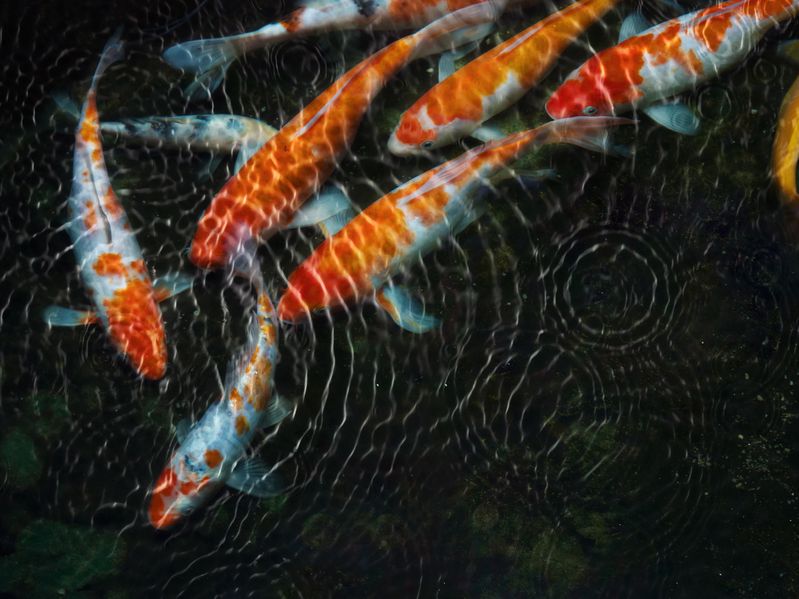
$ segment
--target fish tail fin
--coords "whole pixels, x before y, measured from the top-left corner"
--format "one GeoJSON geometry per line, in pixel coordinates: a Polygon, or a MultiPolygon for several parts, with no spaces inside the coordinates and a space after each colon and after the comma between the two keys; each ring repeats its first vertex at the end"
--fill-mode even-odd
{"type": "Polygon", "coordinates": [[[560,119],[547,123],[536,130],[539,135],[543,134],[541,144],[560,143],[566,143],[589,150],[611,155],[624,156],[629,155],[629,149],[613,143],[607,129],[621,125],[635,124],[636,120],[620,117],[571,117],[573,118],[560,119]]]}
{"type": "Polygon", "coordinates": [[[413,54],[413,58],[419,58],[439,53],[483,38],[491,31],[495,23],[505,8],[506,0],[489,0],[489,1],[469,6],[448,14],[428,25],[411,36],[415,41],[416,45],[413,54]]]}
{"type": "Polygon", "coordinates": [[[241,55],[242,51],[240,44],[235,43],[239,35],[219,38],[196,40],[180,43],[169,48],[164,52],[163,57],[166,62],[175,68],[195,73],[195,80],[185,88],[184,93],[189,99],[195,101],[211,93],[218,88],[231,64],[241,55]]]}
{"type": "Polygon", "coordinates": [[[121,39],[123,30],[121,26],[115,32],[106,44],[103,50],[92,80],[92,89],[96,89],[100,78],[110,65],[120,60],[124,57],[124,43],[121,39]]]}

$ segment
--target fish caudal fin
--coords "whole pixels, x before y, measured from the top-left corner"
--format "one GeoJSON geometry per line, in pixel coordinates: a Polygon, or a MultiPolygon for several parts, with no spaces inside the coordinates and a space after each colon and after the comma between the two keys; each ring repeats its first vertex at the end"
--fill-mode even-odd
{"type": "Polygon", "coordinates": [[[279,475],[271,470],[259,457],[240,460],[234,467],[227,481],[227,486],[253,496],[261,498],[268,498],[283,494],[285,487],[279,475]]]}
{"type": "Polygon", "coordinates": [[[192,72],[196,74],[196,79],[183,91],[190,100],[198,100],[203,96],[212,93],[221,83],[230,65],[239,57],[240,53],[237,45],[232,41],[231,37],[227,37],[202,40],[195,40],[178,44],[167,49],[163,55],[164,60],[174,68],[192,72]]]}
{"type": "Polygon", "coordinates": [[[98,321],[97,315],[92,311],[82,311],[54,305],[48,307],[43,311],[42,316],[43,320],[50,326],[70,327],[82,326],[92,324],[98,321]]]}
{"type": "Polygon", "coordinates": [[[124,57],[124,44],[121,39],[122,33],[122,29],[120,26],[106,44],[103,50],[92,80],[92,89],[96,89],[98,82],[109,66],[120,60],[124,57]]]}
{"type": "Polygon", "coordinates": [[[386,285],[377,292],[376,297],[378,303],[389,315],[398,326],[412,333],[424,333],[440,325],[440,319],[425,313],[424,307],[405,287],[386,285]]]}
{"type": "Polygon", "coordinates": [[[504,9],[505,2],[491,1],[465,7],[435,21],[411,36],[417,42],[414,51],[414,59],[443,52],[481,39],[493,31],[494,23],[504,9]]]}

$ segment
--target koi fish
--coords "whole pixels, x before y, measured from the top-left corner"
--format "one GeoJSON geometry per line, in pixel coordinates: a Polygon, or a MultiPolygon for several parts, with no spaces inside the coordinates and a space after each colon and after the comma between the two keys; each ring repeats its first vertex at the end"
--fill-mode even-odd
{"type": "MultiPolygon", "coordinates": [[[[308,36],[333,30],[361,29],[368,28],[379,30],[412,29],[422,27],[451,12],[468,6],[483,3],[493,3],[500,4],[499,0],[318,0],[305,2],[303,6],[276,23],[269,24],[255,31],[225,37],[184,42],[168,48],[162,56],[173,67],[197,73],[198,79],[187,90],[187,95],[194,96],[205,88],[212,92],[220,84],[229,66],[240,56],[252,50],[262,48],[292,38],[308,36]]],[[[513,3],[529,2],[531,0],[509,0],[513,3]]]]}
{"type": "Polygon", "coordinates": [[[331,308],[372,296],[399,326],[413,332],[424,332],[437,324],[437,319],[426,315],[407,290],[392,283],[390,279],[405,267],[414,263],[449,237],[457,234],[482,215],[487,205],[476,194],[489,182],[494,183],[513,175],[507,166],[522,155],[550,143],[568,143],[593,150],[608,151],[600,136],[607,127],[634,122],[627,119],[579,117],[551,122],[534,129],[521,132],[476,148],[419,176],[376,201],[327,239],[289,276],[287,289],[278,303],[278,315],[283,321],[294,322],[315,311],[331,308]]]}
{"type": "Polygon", "coordinates": [[[791,86],[782,103],[778,119],[778,125],[773,145],[772,160],[772,175],[776,183],[781,199],[785,204],[795,207],[799,207],[799,193],[797,193],[796,177],[797,161],[799,157],[799,78],[797,78],[791,86]]]}
{"type": "MultiPolygon", "coordinates": [[[[220,190],[200,220],[191,248],[191,260],[200,267],[211,268],[224,265],[231,252],[251,238],[265,239],[278,230],[290,225],[293,215],[308,198],[317,193],[348,149],[371,102],[393,75],[412,60],[440,52],[450,45],[468,42],[492,24],[498,13],[491,3],[481,3],[452,13],[413,34],[396,41],[353,67],[306,107],[265,144],[220,190]]],[[[320,214],[326,212],[323,204],[320,214]]]]}
{"type": "Polygon", "coordinates": [[[616,4],[619,0],[581,0],[553,14],[478,57],[453,73],[448,70],[440,71],[439,75],[442,80],[423,95],[402,115],[388,142],[388,149],[395,155],[411,155],[448,145],[463,137],[471,135],[483,141],[501,138],[502,134],[493,129],[482,127],[483,123],[514,104],[546,75],[562,52],[575,38],[616,4]]]}
{"type": "Polygon", "coordinates": [[[123,48],[118,33],[108,43],[103,51],[84,104],[76,133],[72,190],[68,201],[69,219],[66,228],[71,237],[81,278],[94,305],[95,310],[77,310],[56,306],[49,306],[43,313],[45,321],[54,326],[76,326],[101,322],[114,344],[141,376],[150,379],[160,379],[165,373],[167,355],[164,329],[157,303],[191,286],[191,279],[184,276],[169,277],[156,282],[154,287],[128,219],[111,185],[104,161],[96,101],[97,86],[104,71],[122,56],[123,48]]]}
{"type": "Polygon", "coordinates": [[[185,419],[176,426],[179,446],[160,475],[151,492],[148,514],[151,525],[159,530],[170,527],[203,505],[225,485],[259,497],[270,497],[281,493],[281,485],[276,475],[258,458],[247,458],[245,454],[256,433],[266,427],[275,425],[291,413],[292,407],[272,392],[273,370],[278,358],[277,342],[278,334],[273,305],[266,290],[257,262],[252,262],[252,281],[257,292],[255,312],[249,328],[247,344],[229,366],[222,399],[211,406],[197,423],[191,427],[185,419]]]}
{"type": "Polygon", "coordinates": [[[620,44],[598,53],[569,75],[547,102],[546,109],[551,118],[562,118],[571,116],[620,114],[633,109],[642,111],[658,123],[679,133],[696,134],[700,127],[699,118],[683,103],[661,103],[674,96],[693,89],[742,61],[765,34],[777,24],[796,15],[798,5],[796,0],[729,0],[715,6],[684,15],[650,28],[640,15],[635,12],[624,24],[620,44]]]}
{"type": "MultiPolygon", "coordinates": [[[[100,123],[100,130],[104,136],[145,145],[174,149],[184,149],[217,152],[232,152],[240,151],[238,163],[243,164],[262,145],[278,131],[260,120],[243,116],[227,114],[198,114],[200,115],[159,116],[125,119],[118,121],[104,121],[100,123]]],[[[62,93],[53,94],[53,99],[60,110],[76,120],[80,120],[80,111],[73,101],[62,93]]]]}

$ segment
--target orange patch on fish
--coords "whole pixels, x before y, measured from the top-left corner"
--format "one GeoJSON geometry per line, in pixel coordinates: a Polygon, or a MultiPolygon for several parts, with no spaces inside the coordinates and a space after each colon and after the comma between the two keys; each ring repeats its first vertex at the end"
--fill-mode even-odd
{"type": "Polygon", "coordinates": [[[123,213],[122,208],[113,190],[109,188],[108,192],[103,200],[103,207],[106,213],[113,218],[117,218],[123,213]]]}
{"type": "Polygon", "coordinates": [[[97,224],[98,220],[94,204],[90,200],[85,203],[86,212],[84,213],[83,222],[86,229],[90,232],[97,224]]]}
{"type": "Polygon", "coordinates": [[[234,387],[230,393],[230,399],[232,407],[235,412],[240,412],[244,406],[244,401],[239,391],[234,387]]]}
{"type": "Polygon", "coordinates": [[[167,358],[165,334],[150,282],[140,279],[132,279],[124,288],[117,290],[111,298],[103,301],[108,317],[109,334],[121,352],[127,355],[132,364],[142,376],[152,379],[161,378],[165,372],[167,358]]]}
{"type": "Polygon", "coordinates": [[[249,432],[250,428],[247,418],[243,415],[238,415],[235,420],[235,427],[236,433],[240,436],[244,435],[245,433],[249,432]]]}
{"type": "Polygon", "coordinates": [[[95,272],[101,276],[119,276],[123,277],[126,275],[127,271],[123,263],[121,255],[118,253],[104,253],[99,256],[95,262],[94,267],[95,272]]]}
{"type": "Polygon", "coordinates": [[[208,449],[204,455],[204,459],[206,463],[209,468],[215,468],[222,463],[223,459],[221,452],[215,449],[208,449]]]}
{"type": "Polygon", "coordinates": [[[139,274],[144,275],[148,274],[147,271],[146,265],[143,259],[135,259],[130,264],[130,268],[135,272],[139,274]]]}

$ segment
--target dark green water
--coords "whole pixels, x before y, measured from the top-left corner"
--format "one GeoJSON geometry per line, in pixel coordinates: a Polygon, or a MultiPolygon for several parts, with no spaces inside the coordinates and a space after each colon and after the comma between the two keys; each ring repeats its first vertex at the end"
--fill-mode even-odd
{"type": "MultiPolygon", "coordinates": [[[[771,35],[744,64],[689,98],[706,122],[697,138],[681,138],[642,119],[632,160],[605,158],[576,149],[552,148],[531,162],[557,168],[560,179],[534,194],[506,183],[485,218],[408,272],[405,280],[444,321],[440,331],[413,337],[368,305],[284,331],[276,387],[299,404],[295,415],[257,443],[257,452],[280,471],[290,488],[284,497],[262,501],[229,491],[174,531],[154,532],[146,521],[146,495],[174,445],[172,425],[186,416],[199,417],[218,396],[225,363],[243,340],[246,307],[220,274],[199,274],[184,258],[198,218],[227,177],[224,166],[206,177],[207,156],[105,144],[108,168],[151,268],[161,273],[178,267],[199,276],[193,290],[162,306],[170,348],[170,371],[161,383],[140,382],[97,329],[48,331],[38,315],[48,303],[87,304],[62,225],[71,182],[72,124],[54,116],[49,94],[63,89],[82,99],[101,47],[121,22],[132,45],[127,59],[110,70],[100,88],[98,106],[103,119],[212,110],[256,116],[277,127],[387,37],[339,33],[256,52],[234,66],[214,100],[191,108],[180,97],[181,77],[158,59],[165,46],[181,40],[251,29],[286,11],[287,6],[208,1],[189,20],[163,33],[196,5],[146,2],[31,2],[1,5],[0,178],[0,596],[91,597],[790,597],[799,595],[799,398],[796,391],[799,257],[768,179],[771,147],[780,101],[798,71],[773,57],[774,41],[791,31],[771,35]]],[[[377,100],[337,178],[362,208],[433,163],[392,157],[383,148],[397,117],[433,80],[430,61],[408,67],[377,100]]],[[[585,42],[571,48],[548,78],[503,119],[508,130],[544,123],[543,101],[568,72],[589,55],[585,42]]],[[[262,253],[274,290],[322,237],[309,230],[274,237],[262,253]]],[[[612,44],[621,18],[617,12],[586,37],[596,49],[612,44]]],[[[504,18],[500,32],[505,37],[548,12],[542,7],[504,18]]]]}

